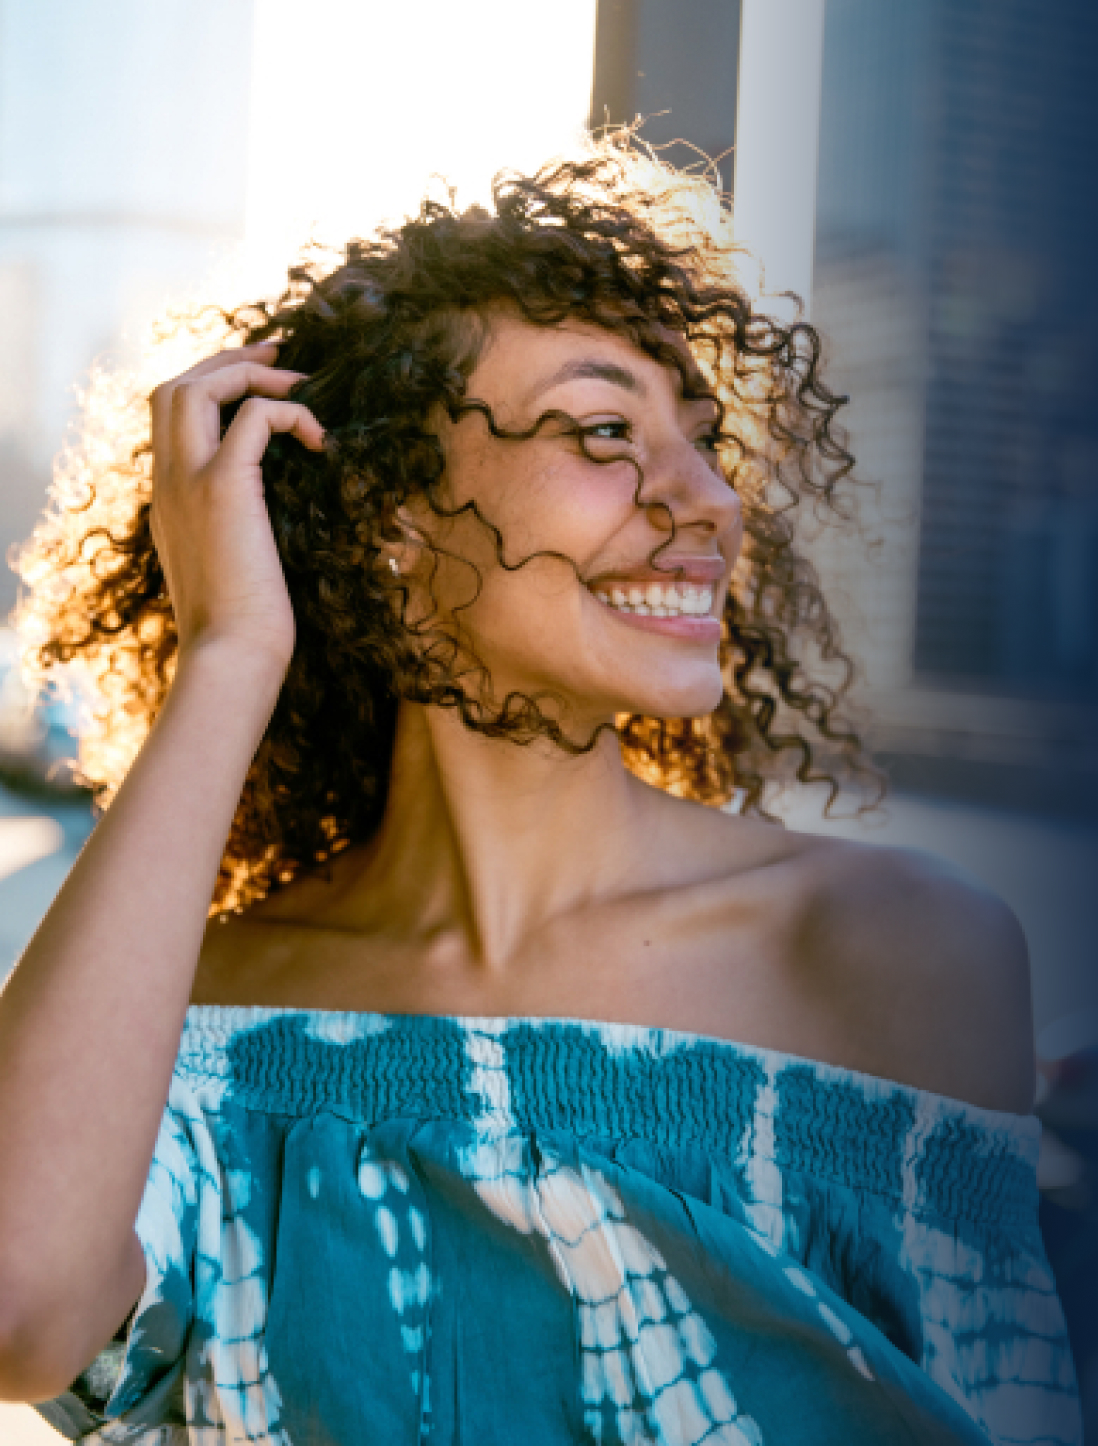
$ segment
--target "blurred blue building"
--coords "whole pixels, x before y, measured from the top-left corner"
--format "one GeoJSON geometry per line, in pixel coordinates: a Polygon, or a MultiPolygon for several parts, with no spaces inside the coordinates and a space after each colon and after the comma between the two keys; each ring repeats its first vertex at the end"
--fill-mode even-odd
{"type": "MultiPolygon", "coordinates": [[[[885,545],[899,564],[878,585],[878,611],[865,628],[881,755],[900,787],[1062,819],[1060,834],[1076,858],[1091,857],[1098,804],[1098,152],[1098,7],[1090,0],[826,0],[813,313],[829,340],[839,380],[853,392],[852,441],[866,478],[879,481],[892,529],[885,545]]],[[[1098,1038],[1094,1030],[1096,939],[1079,906],[1039,965],[1044,976],[1074,976],[1071,993],[1091,1007],[1061,1021],[1085,1047],[1065,1061],[1053,1061],[1055,1025],[1043,1034],[1046,1142],[1042,1226],[1069,1320],[1090,1440],[1098,1439],[1098,1038]],[[1071,1164],[1061,1180],[1056,1159],[1071,1164]]],[[[1049,894],[1048,863],[1035,845],[1026,865],[1049,894]]],[[[983,864],[992,873],[1002,846],[991,831],[983,864]]]]}
{"type": "Polygon", "coordinates": [[[887,676],[871,679],[883,699],[883,749],[901,783],[990,801],[1098,817],[1094,706],[1098,699],[1098,293],[1093,282],[1098,245],[1098,6],[1081,0],[826,0],[813,316],[831,343],[839,381],[855,395],[851,430],[864,477],[881,482],[897,517],[909,518],[903,577],[893,577],[892,621],[875,640],[892,662],[887,676]]]}
{"type": "Polygon", "coordinates": [[[1098,700],[1098,294],[1094,275],[1098,252],[1098,7],[1087,0],[940,0],[931,10],[924,106],[927,160],[925,242],[931,285],[927,427],[915,664],[921,674],[1034,697],[1098,700]]]}

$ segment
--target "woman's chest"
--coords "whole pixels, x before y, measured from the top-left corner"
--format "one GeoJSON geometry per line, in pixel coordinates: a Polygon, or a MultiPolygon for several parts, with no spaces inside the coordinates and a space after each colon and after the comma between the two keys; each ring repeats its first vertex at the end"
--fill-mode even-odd
{"type": "Polygon", "coordinates": [[[806,998],[794,960],[785,951],[781,934],[750,905],[712,898],[643,899],[561,921],[537,934],[515,958],[498,967],[477,960],[457,941],[441,936],[416,939],[248,922],[212,927],[213,947],[204,951],[192,1002],[358,1012],[496,1017],[531,1016],[604,1020],[711,1035],[809,1055],[824,1043],[820,1010],[806,998]]]}

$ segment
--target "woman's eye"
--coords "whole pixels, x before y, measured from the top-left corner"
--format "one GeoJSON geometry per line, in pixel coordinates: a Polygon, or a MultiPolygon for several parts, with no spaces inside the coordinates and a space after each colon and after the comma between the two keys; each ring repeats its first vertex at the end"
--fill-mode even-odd
{"type": "Polygon", "coordinates": [[[584,435],[589,438],[597,440],[616,441],[625,441],[630,439],[630,424],[622,420],[615,420],[592,424],[584,429],[584,435]]]}
{"type": "MultiPolygon", "coordinates": [[[[611,419],[602,422],[592,423],[582,426],[581,433],[585,445],[598,447],[608,444],[631,444],[634,440],[631,423],[623,419],[611,419]]],[[[723,439],[719,425],[714,425],[695,439],[694,446],[716,457],[723,439]]]]}

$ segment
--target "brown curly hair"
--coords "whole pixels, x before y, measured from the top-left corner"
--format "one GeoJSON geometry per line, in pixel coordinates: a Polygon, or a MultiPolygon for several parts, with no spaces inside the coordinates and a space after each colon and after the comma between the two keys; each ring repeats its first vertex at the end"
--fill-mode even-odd
{"type": "MultiPolygon", "coordinates": [[[[543,735],[572,753],[591,748],[595,739],[572,740],[536,698],[512,695],[495,704],[482,670],[444,629],[409,623],[404,586],[384,565],[399,505],[417,496],[443,517],[445,456],[431,418],[479,408],[496,436],[520,441],[539,430],[507,434],[466,391],[489,316],[500,307],[541,328],[578,318],[614,333],[684,374],[668,333],[684,338],[722,410],[719,463],[744,504],[746,536],[722,620],[723,700],[709,717],[680,719],[621,716],[615,722],[626,764],[643,779],[688,798],[767,815],[764,789],[792,779],[829,785],[829,807],[844,785],[883,791],[857,733],[836,711],[853,673],[813,570],[795,543],[800,504],[849,525],[851,457],[833,420],[841,404],[820,378],[820,338],[803,320],[784,325],[754,309],[738,280],[729,211],[706,177],[673,170],[620,134],[529,176],[504,173],[494,181],[492,212],[429,198],[406,224],[348,244],[337,262],[303,258],[278,299],[216,313],[230,344],[278,339],[280,365],[309,374],[292,395],[312,409],[329,436],[323,455],[276,436],[263,459],[264,489],[298,625],[295,651],[274,714],[248,774],[228,839],[212,909],[238,908],[372,834],[384,809],[399,699],[456,708],[468,728],[522,744],[543,735]]],[[[102,377],[86,406],[84,438],[61,465],[46,514],[16,562],[27,588],[16,617],[40,677],[76,661],[94,678],[100,725],[81,743],[81,769],[102,807],[108,803],[166,696],[177,656],[173,616],[150,530],[151,462],[145,399],[102,377]]],[[[502,566],[516,567],[498,530],[484,517],[502,566]]]]}

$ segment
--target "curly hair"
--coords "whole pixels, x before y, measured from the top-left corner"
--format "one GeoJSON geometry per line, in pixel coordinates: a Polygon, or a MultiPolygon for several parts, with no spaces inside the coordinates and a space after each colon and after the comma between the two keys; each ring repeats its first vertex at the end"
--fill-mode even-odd
{"type": "MultiPolygon", "coordinates": [[[[541,428],[508,434],[467,390],[490,317],[501,308],[540,328],[578,318],[624,338],[692,383],[668,334],[685,340],[722,412],[717,454],[725,477],[743,499],[746,537],[722,618],[722,700],[708,717],[671,719],[622,714],[614,721],[625,763],[637,775],[680,796],[767,816],[768,784],[824,782],[830,808],[842,787],[884,791],[857,732],[838,712],[854,674],[812,567],[796,543],[800,507],[850,526],[850,454],[834,418],[843,402],[820,379],[820,338],[802,319],[784,325],[754,308],[738,279],[729,210],[706,176],[677,172],[621,134],[590,143],[579,157],[553,162],[531,176],[497,175],[491,211],[428,198],[406,224],[348,244],[336,263],[305,254],[279,298],[214,313],[230,345],[277,339],[280,365],[308,374],[292,395],[314,411],[329,439],[322,455],[284,437],[273,438],[262,461],[266,498],[298,626],[295,650],[272,718],[248,773],[223,856],[211,911],[239,908],[373,833],[384,809],[399,699],[456,709],[467,728],[521,744],[543,735],[573,754],[593,747],[595,738],[572,740],[539,699],[513,694],[496,703],[483,668],[444,626],[408,620],[406,586],[385,567],[400,504],[418,497],[445,518],[445,458],[435,418],[479,409],[496,437],[518,444],[541,428]]],[[[150,528],[151,463],[146,396],[102,377],[87,399],[82,440],[60,464],[47,511],[16,562],[26,588],[16,615],[38,678],[77,662],[94,679],[99,726],[81,741],[80,769],[102,808],[108,804],[169,689],[178,650],[172,612],[150,528]]],[[[499,529],[467,503],[493,537],[499,564],[514,569],[499,529]]]]}

